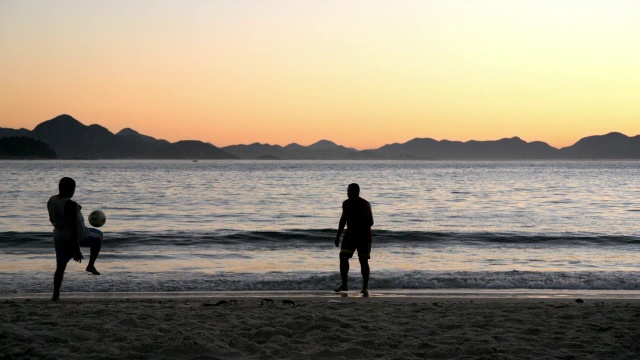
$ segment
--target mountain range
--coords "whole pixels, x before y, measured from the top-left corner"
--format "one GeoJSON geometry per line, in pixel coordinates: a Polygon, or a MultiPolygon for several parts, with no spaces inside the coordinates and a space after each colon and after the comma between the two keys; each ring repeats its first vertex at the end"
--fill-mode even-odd
{"type": "Polygon", "coordinates": [[[86,125],[68,115],[61,115],[36,126],[33,130],[0,128],[0,138],[30,138],[44,142],[62,159],[269,159],[348,160],[387,159],[392,160],[405,159],[428,160],[501,160],[624,159],[640,159],[640,135],[631,137],[615,132],[604,135],[585,137],[571,146],[558,149],[540,141],[528,142],[516,137],[490,141],[460,141],[436,140],[428,138],[416,138],[407,142],[384,145],[380,148],[361,151],[339,145],[327,140],[322,140],[306,147],[295,143],[285,146],[255,143],[247,145],[235,145],[219,148],[212,144],[195,140],[172,142],[141,134],[131,128],[126,128],[115,134],[98,124],[86,125]]]}

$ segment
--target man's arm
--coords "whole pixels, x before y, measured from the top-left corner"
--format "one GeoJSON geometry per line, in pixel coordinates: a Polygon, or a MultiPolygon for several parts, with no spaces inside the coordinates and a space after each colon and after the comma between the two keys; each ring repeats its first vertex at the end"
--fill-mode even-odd
{"type": "Polygon", "coordinates": [[[340,238],[346,224],[346,220],[344,206],[343,204],[343,209],[341,217],[339,222],[339,226],[335,241],[335,246],[339,248],[340,238]]]}
{"type": "Polygon", "coordinates": [[[53,221],[51,215],[51,206],[50,204],[52,200],[51,199],[50,197],[47,203],[47,208],[49,215],[49,219],[52,224],[53,224],[53,221]]]}
{"type": "Polygon", "coordinates": [[[367,227],[370,228],[374,223],[373,217],[372,215],[372,211],[370,203],[367,203],[366,209],[367,213],[366,215],[367,227]]]}
{"type": "Polygon", "coordinates": [[[83,258],[80,248],[80,233],[78,221],[77,219],[80,208],[78,204],[70,200],[66,202],[64,211],[66,220],[69,226],[71,233],[71,244],[68,244],[74,249],[74,255],[73,259],[80,263],[83,258]]]}

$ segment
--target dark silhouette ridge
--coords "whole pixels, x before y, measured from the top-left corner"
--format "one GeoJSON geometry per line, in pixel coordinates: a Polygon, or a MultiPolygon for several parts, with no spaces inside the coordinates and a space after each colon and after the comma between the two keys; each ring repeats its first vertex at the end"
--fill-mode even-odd
{"type": "Polygon", "coordinates": [[[325,140],[321,140],[317,142],[306,147],[304,147],[303,156],[308,159],[336,159],[343,158],[349,155],[358,151],[358,150],[352,148],[348,148],[341,145],[338,145],[331,141],[325,140]]]}
{"type": "Polygon", "coordinates": [[[145,142],[150,143],[169,144],[169,142],[163,139],[156,139],[150,136],[144,135],[130,128],[125,128],[115,134],[116,136],[127,137],[131,137],[139,139],[144,141],[145,142]]]}
{"type": "Polygon", "coordinates": [[[5,159],[18,159],[22,158],[33,159],[55,159],[57,156],[54,150],[50,146],[43,142],[29,137],[5,137],[0,139],[0,158],[5,159]]]}
{"type": "Polygon", "coordinates": [[[386,145],[374,151],[392,159],[454,160],[481,160],[485,159],[500,160],[545,160],[558,158],[558,150],[543,142],[534,142],[528,143],[517,137],[492,141],[470,141],[464,142],[443,140],[439,141],[428,138],[416,138],[404,144],[397,144],[386,145]]]}
{"type": "Polygon", "coordinates": [[[85,125],[68,115],[62,115],[44,122],[35,127],[31,133],[31,137],[44,141],[54,149],[60,158],[112,159],[119,158],[133,158],[140,157],[144,154],[145,146],[141,143],[118,137],[105,128],[99,125],[85,125]]]}
{"type": "Polygon", "coordinates": [[[158,159],[237,159],[238,157],[218,148],[211,144],[192,140],[187,140],[171,143],[160,147],[151,153],[151,158],[158,159]]]}
{"type": "Polygon", "coordinates": [[[287,145],[283,148],[286,149],[288,151],[304,151],[305,149],[305,147],[296,143],[292,143],[287,145]]]}
{"type": "Polygon", "coordinates": [[[323,150],[332,149],[338,146],[338,145],[331,141],[327,140],[320,140],[306,147],[306,148],[310,150],[323,150]]]}
{"type": "Polygon", "coordinates": [[[320,160],[341,159],[351,153],[357,152],[357,150],[338,145],[328,140],[321,140],[309,146],[303,146],[296,143],[290,144],[284,147],[278,145],[274,145],[255,143],[248,145],[235,145],[224,147],[223,150],[227,151],[237,156],[242,159],[262,159],[271,157],[281,159],[297,159],[320,160]]]}
{"type": "Polygon", "coordinates": [[[293,158],[291,153],[281,146],[258,143],[257,142],[249,145],[235,145],[224,147],[222,149],[242,159],[263,159],[267,158],[282,159],[291,159],[293,158]]]}
{"type": "Polygon", "coordinates": [[[640,136],[630,137],[618,132],[613,132],[608,134],[596,136],[591,136],[583,138],[574,145],[560,149],[561,157],[567,159],[636,159],[640,158],[640,136]]]}
{"type": "Polygon", "coordinates": [[[19,129],[1,128],[0,129],[0,138],[11,137],[22,137],[29,136],[30,132],[29,130],[23,128],[19,129]]]}
{"type": "MultiPolygon", "coordinates": [[[[50,146],[61,159],[137,159],[162,158],[211,159],[215,158],[224,159],[237,158],[233,155],[225,152],[212,145],[197,141],[190,142],[186,145],[181,144],[171,147],[172,144],[165,140],[157,140],[152,137],[140,134],[134,130],[128,128],[124,129],[117,134],[113,134],[107,129],[99,125],[85,125],[71,116],[64,114],[38,124],[32,131],[25,130],[25,136],[42,141],[50,146]],[[166,152],[165,146],[176,150],[176,154],[172,155],[166,152]]],[[[9,129],[3,129],[2,134],[15,133],[9,129]]]]}
{"type": "Polygon", "coordinates": [[[294,143],[285,146],[256,143],[248,145],[232,145],[220,149],[211,144],[198,141],[172,143],[141,134],[127,127],[116,134],[99,125],[87,126],[66,114],[39,124],[34,130],[0,128],[0,138],[15,136],[24,136],[43,141],[53,149],[59,158],[66,159],[82,158],[89,159],[161,159],[260,159],[273,160],[277,159],[292,160],[375,160],[379,159],[400,160],[584,160],[603,159],[640,160],[640,136],[631,137],[615,132],[604,135],[585,137],[571,146],[559,150],[541,141],[526,142],[517,137],[507,138],[494,141],[463,141],[436,140],[429,138],[415,138],[404,143],[396,143],[385,145],[379,148],[360,151],[339,145],[329,140],[321,140],[309,146],[304,146],[294,143]]]}
{"type": "Polygon", "coordinates": [[[159,140],[147,135],[143,135],[134,130],[129,128],[126,128],[115,134],[117,135],[115,136],[125,139],[136,146],[138,150],[141,155],[135,157],[148,157],[157,149],[163,146],[170,144],[171,143],[163,139],[159,140]]]}
{"type": "Polygon", "coordinates": [[[331,141],[327,140],[321,140],[317,142],[306,147],[306,149],[311,150],[335,150],[336,148],[341,149],[352,151],[358,151],[355,149],[351,148],[347,148],[343,146],[337,144],[331,141]]]}

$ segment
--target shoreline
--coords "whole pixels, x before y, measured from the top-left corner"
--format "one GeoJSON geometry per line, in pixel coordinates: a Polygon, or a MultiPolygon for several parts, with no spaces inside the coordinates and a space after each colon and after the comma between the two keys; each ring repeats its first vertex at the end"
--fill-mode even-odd
{"type": "MultiPolygon", "coordinates": [[[[564,289],[560,290],[552,289],[459,289],[372,289],[369,297],[362,300],[415,301],[421,302],[436,299],[463,300],[468,299],[507,300],[543,300],[547,299],[570,300],[574,299],[609,300],[626,300],[640,303],[640,290],[574,290],[564,289]]],[[[337,293],[330,290],[271,290],[249,291],[186,291],[164,292],[61,292],[61,299],[94,299],[98,300],[137,299],[186,299],[203,300],[221,298],[245,299],[268,298],[293,298],[322,300],[327,299],[354,299],[361,298],[360,289],[354,289],[347,292],[337,293]]],[[[0,293],[0,300],[39,299],[49,299],[52,294],[48,293],[0,293]]]]}

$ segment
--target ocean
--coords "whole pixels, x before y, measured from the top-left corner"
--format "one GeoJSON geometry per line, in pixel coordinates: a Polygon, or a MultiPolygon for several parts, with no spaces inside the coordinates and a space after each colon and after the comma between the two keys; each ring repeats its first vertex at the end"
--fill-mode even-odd
{"type": "MultiPolygon", "coordinates": [[[[0,295],[51,293],[55,258],[45,201],[57,192],[58,179],[67,175],[77,180],[76,201],[82,205],[85,217],[94,209],[102,209],[107,217],[103,247],[96,266],[103,274],[95,277],[84,271],[85,264],[69,263],[62,292],[100,293],[141,292],[299,291],[326,292],[339,285],[338,250],[333,244],[348,183],[359,182],[362,197],[371,202],[374,217],[370,288],[373,292],[508,291],[513,293],[580,291],[631,292],[640,291],[640,161],[455,162],[437,161],[235,161],[57,160],[53,161],[0,161],[0,295]]],[[[350,289],[359,289],[361,282],[358,260],[354,259],[351,266],[350,289]]]]}

